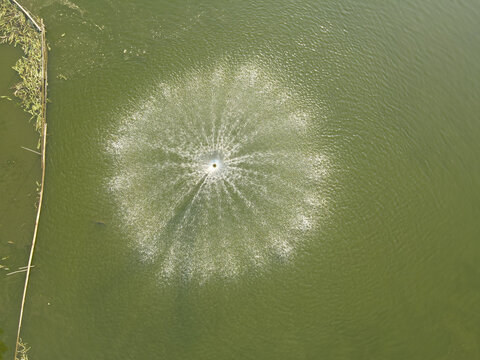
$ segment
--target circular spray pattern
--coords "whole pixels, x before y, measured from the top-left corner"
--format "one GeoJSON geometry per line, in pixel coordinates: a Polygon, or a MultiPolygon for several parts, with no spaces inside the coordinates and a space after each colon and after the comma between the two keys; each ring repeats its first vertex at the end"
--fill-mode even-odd
{"type": "Polygon", "coordinates": [[[119,213],[128,236],[132,238],[144,258],[158,265],[159,274],[165,278],[179,276],[202,281],[212,276],[234,277],[245,272],[277,261],[291,258],[297,246],[318,223],[320,209],[323,203],[320,186],[326,174],[326,159],[309,148],[311,116],[299,97],[281,85],[257,66],[249,65],[240,67],[219,66],[214,71],[196,71],[166,83],[161,83],[153,90],[149,99],[140,104],[122,119],[108,146],[108,150],[114,161],[114,173],[109,181],[110,188],[118,204],[119,213]]]}

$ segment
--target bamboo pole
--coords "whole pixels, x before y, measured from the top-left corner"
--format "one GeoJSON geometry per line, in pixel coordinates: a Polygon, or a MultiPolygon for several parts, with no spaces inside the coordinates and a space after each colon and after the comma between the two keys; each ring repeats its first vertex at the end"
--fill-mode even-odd
{"type": "Polygon", "coordinates": [[[26,275],[22,299],[19,320],[17,332],[17,336],[15,348],[15,360],[18,350],[18,345],[19,345],[23,316],[24,309],[27,291],[30,275],[36,242],[39,222],[42,204],[44,187],[45,171],[45,160],[46,138],[47,125],[45,121],[43,125],[42,144],[42,160],[41,158],[42,175],[40,193],[39,202],[38,206],[33,238],[32,241],[28,263],[26,270],[26,275]]]}
{"type": "Polygon", "coordinates": [[[41,168],[42,172],[38,206],[37,211],[33,237],[30,252],[28,263],[26,267],[26,274],[22,299],[19,318],[15,348],[14,359],[17,360],[17,355],[19,351],[20,337],[22,325],[24,309],[31,270],[37,237],[40,215],[42,206],[45,178],[46,140],[47,130],[46,113],[47,91],[47,50],[45,34],[45,27],[42,19],[40,22],[41,26],[36,22],[26,9],[21,6],[16,0],[12,0],[21,10],[32,22],[41,33],[42,70],[42,83],[41,90],[42,112],[42,131],[41,140],[42,144],[41,153],[41,168]]]}

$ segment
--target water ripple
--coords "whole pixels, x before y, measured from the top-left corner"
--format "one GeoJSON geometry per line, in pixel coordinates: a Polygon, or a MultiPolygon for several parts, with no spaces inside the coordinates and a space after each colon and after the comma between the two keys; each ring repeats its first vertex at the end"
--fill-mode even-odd
{"type": "Polygon", "coordinates": [[[128,235],[133,240],[144,259],[158,265],[159,275],[166,279],[178,276],[204,281],[212,276],[235,277],[251,269],[259,268],[270,263],[291,259],[295,249],[318,224],[319,214],[324,204],[319,183],[328,173],[328,160],[322,155],[312,155],[308,145],[311,138],[309,127],[312,117],[301,98],[274,80],[273,76],[253,64],[241,66],[218,66],[212,71],[196,71],[157,86],[148,99],[120,119],[117,130],[108,143],[108,151],[115,163],[114,172],[108,186],[118,203],[118,211],[128,235]]]}

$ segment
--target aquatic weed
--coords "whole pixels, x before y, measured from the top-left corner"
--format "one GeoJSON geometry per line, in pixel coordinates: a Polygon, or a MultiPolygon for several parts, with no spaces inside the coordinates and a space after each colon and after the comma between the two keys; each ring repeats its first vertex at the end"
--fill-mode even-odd
{"type": "Polygon", "coordinates": [[[14,95],[18,97],[24,110],[30,114],[35,123],[36,130],[41,131],[43,114],[42,107],[42,35],[26,17],[22,11],[9,0],[0,0],[0,44],[5,43],[11,44],[15,46],[19,45],[25,54],[16,63],[12,68],[20,75],[21,81],[14,86],[14,95]]]}
{"type": "Polygon", "coordinates": [[[15,356],[15,360],[28,360],[28,356],[27,352],[31,349],[30,348],[26,346],[28,345],[21,340],[23,339],[20,339],[18,343],[18,350],[15,356]]]}

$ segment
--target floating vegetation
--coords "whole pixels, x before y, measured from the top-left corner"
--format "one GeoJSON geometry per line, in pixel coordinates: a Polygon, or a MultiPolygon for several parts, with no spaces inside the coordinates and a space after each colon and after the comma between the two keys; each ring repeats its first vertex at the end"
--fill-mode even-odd
{"type": "Polygon", "coordinates": [[[16,62],[13,68],[19,75],[22,80],[14,86],[14,95],[20,98],[23,109],[30,113],[35,122],[35,126],[40,135],[38,146],[41,150],[41,159],[42,177],[40,185],[37,213],[28,265],[20,270],[26,270],[26,274],[19,319],[15,349],[15,360],[28,360],[27,352],[30,348],[20,339],[24,308],[37,235],[39,221],[43,195],[45,172],[45,157],[47,126],[46,119],[47,67],[47,48],[45,40],[45,28],[42,21],[37,20],[15,0],[0,0],[0,44],[7,43],[15,46],[20,45],[25,55],[16,62]]]}
{"type": "Polygon", "coordinates": [[[30,348],[26,346],[28,345],[21,340],[23,339],[20,339],[18,343],[18,347],[17,352],[15,356],[15,360],[28,360],[28,356],[27,353],[30,349],[30,348]]]}
{"type": "Polygon", "coordinates": [[[42,34],[37,30],[35,26],[15,4],[8,0],[0,0],[0,44],[5,43],[11,44],[15,46],[20,45],[25,54],[16,63],[13,68],[20,75],[21,81],[14,86],[14,95],[20,98],[23,109],[30,114],[35,123],[36,130],[40,132],[42,127],[43,116],[42,97],[42,83],[43,79],[42,72],[42,34]]]}

